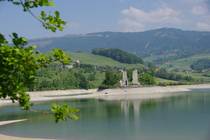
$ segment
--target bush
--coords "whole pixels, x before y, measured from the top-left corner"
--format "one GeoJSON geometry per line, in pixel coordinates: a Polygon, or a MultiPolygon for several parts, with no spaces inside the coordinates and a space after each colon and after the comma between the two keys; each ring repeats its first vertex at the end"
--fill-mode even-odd
{"type": "Polygon", "coordinates": [[[93,54],[98,55],[99,55],[112,58],[113,59],[122,63],[132,64],[136,64],[138,63],[143,64],[143,60],[139,57],[133,54],[123,51],[119,49],[107,48],[96,48],[98,49],[93,49],[92,52],[93,54]]]}
{"type": "Polygon", "coordinates": [[[79,87],[82,89],[89,89],[90,87],[90,86],[89,82],[85,76],[85,75],[82,74],[78,72],[78,74],[77,72],[75,77],[79,80],[79,87]]]}
{"type": "Polygon", "coordinates": [[[150,75],[152,74],[147,73],[143,73],[142,75],[141,73],[139,80],[142,85],[154,85],[156,83],[155,80],[154,76],[150,75]]]}
{"type": "Polygon", "coordinates": [[[102,86],[101,84],[98,88],[98,91],[105,90],[105,89],[109,89],[110,87],[107,85],[102,84],[102,86]]]}
{"type": "Polygon", "coordinates": [[[162,68],[161,69],[155,72],[155,76],[161,78],[170,80],[181,81],[194,81],[194,80],[191,76],[187,75],[179,74],[172,72],[168,72],[166,69],[162,68]]]}
{"type": "Polygon", "coordinates": [[[191,67],[193,70],[201,71],[207,69],[209,69],[210,67],[210,59],[201,59],[197,61],[192,64],[191,67]]]}
{"type": "Polygon", "coordinates": [[[107,71],[105,74],[105,79],[102,84],[99,88],[99,89],[103,89],[112,88],[119,86],[119,82],[121,78],[121,74],[120,74],[117,72],[111,71],[107,71]]]}

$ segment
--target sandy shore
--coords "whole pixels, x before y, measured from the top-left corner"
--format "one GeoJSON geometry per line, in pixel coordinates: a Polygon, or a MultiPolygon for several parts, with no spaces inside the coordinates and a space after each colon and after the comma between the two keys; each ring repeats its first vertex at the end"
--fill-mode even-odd
{"type": "MultiPolygon", "coordinates": [[[[4,134],[0,134],[0,140],[45,140],[43,139],[29,138],[16,137],[3,135],[4,134]]],[[[20,122],[27,121],[27,119],[22,119],[20,120],[5,121],[2,121],[0,122],[0,126],[8,125],[9,124],[16,123],[20,122]]]]}
{"type": "MultiPolygon", "coordinates": [[[[47,91],[33,92],[29,92],[30,97],[32,102],[41,102],[54,100],[75,99],[93,99],[114,100],[123,100],[150,99],[167,97],[171,96],[175,96],[189,92],[196,89],[210,89],[210,84],[203,84],[201,85],[186,85],[176,86],[158,87],[160,86],[152,87],[128,88],[120,89],[109,89],[101,91],[97,91],[96,89],[86,90],[65,90],[47,91]]],[[[42,139],[23,138],[13,137],[7,136],[0,134],[0,140],[40,140],[42,139]]],[[[11,104],[11,100],[0,100],[0,106],[3,106],[11,104]]],[[[0,122],[0,126],[12,123],[16,123],[24,120],[13,120],[15,121],[0,122]]]]}
{"type": "Polygon", "coordinates": [[[43,139],[29,138],[15,137],[9,136],[8,136],[0,134],[0,140],[45,140],[47,139],[43,139]]]}
{"type": "Polygon", "coordinates": [[[97,98],[105,100],[127,100],[152,99],[162,98],[164,97],[175,96],[183,94],[185,94],[188,92],[198,89],[209,89],[210,91],[210,84],[204,84],[200,85],[187,85],[173,86],[159,87],[161,86],[149,87],[132,88],[118,89],[108,89],[98,93],[100,93],[101,94],[95,97],[96,98],[97,98]]]}
{"type": "MultiPolygon", "coordinates": [[[[28,92],[31,98],[32,103],[33,102],[41,102],[54,100],[75,99],[93,99],[114,100],[125,100],[130,99],[128,100],[141,99],[150,99],[159,98],[178,95],[191,91],[195,89],[205,89],[209,88],[210,90],[210,84],[204,84],[200,85],[187,85],[173,86],[159,87],[161,86],[149,87],[130,88],[110,89],[109,89],[101,91],[97,91],[97,89],[83,90],[77,89],[79,90],[64,90],[44,91],[32,92],[28,92]]],[[[11,104],[11,100],[0,100],[0,106],[8,105],[11,104]]]]}
{"type": "MultiPolygon", "coordinates": [[[[97,89],[84,90],[82,89],[76,89],[74,90],[58,90],[48,91],[44,91],[28,92],[29,96],[30,95],[32,103],[33,102],[41,102],[55,100],[73,99],[79,99],[86,98],[90,98],[96,96],[92,93],[96,93],[97,89]]],[[[13,104],[9,99],[0,99],[0,107],[3,106],[13,104]]]]}
{"type": "Polygon", "coordinates": [[[2,121],[0,122],[0,126],[6,125],[14,123],[22,122],[28,120],[26,119],[22,119],[20,120],[16,120],[6,121],[2,121]]]}
{"type": "Polygon", "coordinates": [[[53,139],[46,139],[32,138],[28,138],[18,137],[8,136],[0,134],[0,140],[55,140],[53,139]]]}

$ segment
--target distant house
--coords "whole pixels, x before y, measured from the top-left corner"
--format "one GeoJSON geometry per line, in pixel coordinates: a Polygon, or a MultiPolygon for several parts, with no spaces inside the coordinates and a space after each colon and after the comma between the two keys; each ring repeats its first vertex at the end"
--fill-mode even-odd
{"type": "Polygon", "coordinates": [[[75,60],[77,61],[73,61],[73,63],[68,65],[65,65],[65,68],[70,69],[74,68],[75,67],[80,67],[80,60],[75,60]]]}
{"type": "Polygon", "coordinates": [[[74,68],[73,64],[69,65],[65,65],[65,68],[70,69],[74,68]]]}

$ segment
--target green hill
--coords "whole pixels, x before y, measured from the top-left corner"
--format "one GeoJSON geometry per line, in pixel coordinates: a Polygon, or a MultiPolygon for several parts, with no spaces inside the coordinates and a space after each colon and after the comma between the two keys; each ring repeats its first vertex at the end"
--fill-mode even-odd
{"type": "Polygon", "coordinates": [[[106,32],[92,33],[81,35],[69,35],[61,37],[53,38],[48,38],[36,40],[31,40],[30,43],[38,45],[38,50],[43,52],[51,50],[53,48],[60,48],[66,51],[74,52],[78,51],[89,52],[95,48],[117,48],[137,55],[143,58],[153,56],[163,56],[167,59],[160,59],[166,61],[170,59],[184,58],[195,55],[206,53],[210,53],[210,46],[209,48],[210,40],[210,32],[186,31],[178,29],[168,28],[160,28],[162,29],[151,30],[143,32],[128,32],[130,33],[122,32],[106,32]]]}
{"type": "Polygon", "coordinates": [[[105,66],[118,67],[135,68],[143,67],[143,65],[141,64],[124,64],[107,57],[96,55],[89,53],[80,52],[76,53],[70,53],[71,56],[73,60],[80,60],[81,64],[87,64],[101,66],[105,66]]]}
{"type": "Polygon", "coordinates": [[[191,70],[190,66],[194,63],[198,61],[198,60],[205,59],[210,59],[210,54],[202,54],[198,55],[195,55],[190,57],[178,59],[176,60],[170,60],[167,62],[161,65],[161,67],[167,68],[167,69],[171,70],[175,69],[184,70],[191,70]]]}
{"type": "Polygon", "coordinates": [[[168,28],[163,28],[159,29],[142,32],[133,32],[129,33],[125,32],[106,32],[92,33],[80,35],[69,35],[61,37],[53,38],[48,38],[36,40],[31,40],[29,44],[38,44],[38,51],[44,52],[48,51],[54,48],[60,48],[66,51],[74,52],[81,51],[86,53],[71,53],[74,60],[78,59],[84,64],[88,64],[102,66],[125,67],[129,68],[138,67],[142,67],[142,64],[124,64],[113,60],[113,59],[101,56],[97,56],[90,53],[92,49],[99,48],[116,48],[136,55],[141,57],[145,62],[152,62],[158,66],[162,67],[167,68],[167,70],[179,73],[180,72],[184,72],[185,75],[187,70],[188,70],[187,74],[191,74],[196,77],[206,78],[210,81],[209,73],[195,73],[191,70],[190,66],[194,63],[200,59],[210,58],[210,32],[194,31],[186,31],[178,29],[168,28]]]}
{"type": "Polygon", "coordinates": [[[122,50],[114,48],[97,48],[92,50],[92,54],[103,56],[107,57],[112,58],[112,59],[122,63],[131,64],[143,64],[143,60],[139,57],[131,53],[126,52],[122,50]]]}

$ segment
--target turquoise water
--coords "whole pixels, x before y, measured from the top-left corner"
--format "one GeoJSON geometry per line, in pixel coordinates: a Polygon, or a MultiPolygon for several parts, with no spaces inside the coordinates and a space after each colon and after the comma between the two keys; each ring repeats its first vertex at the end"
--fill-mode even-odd
{"type": "MultiPolygon", "coordinates": [[[[47,114],[45,112],[39,113],[41,112],[22,112],[18,107],[12,106],[0,108],[0,120],[19,119],[28,118],[28,121],[0,127],[0,133],[16,136],[27,137],[50,138],[73,140],[210,140],[210,90],[202,90],[180,96],[156,100],[140,101],[142,100],[124,101],[113,101],[91,100],[85,100],[63,101],[58,103],[68,103],[80,109],[80,121],[69,121],[55,124],[52,116],[47,114]]],[[[34,106],[35,109],[42,110],[46,110],[50,105],[50,103],[42,103],[34,106]]]]}

